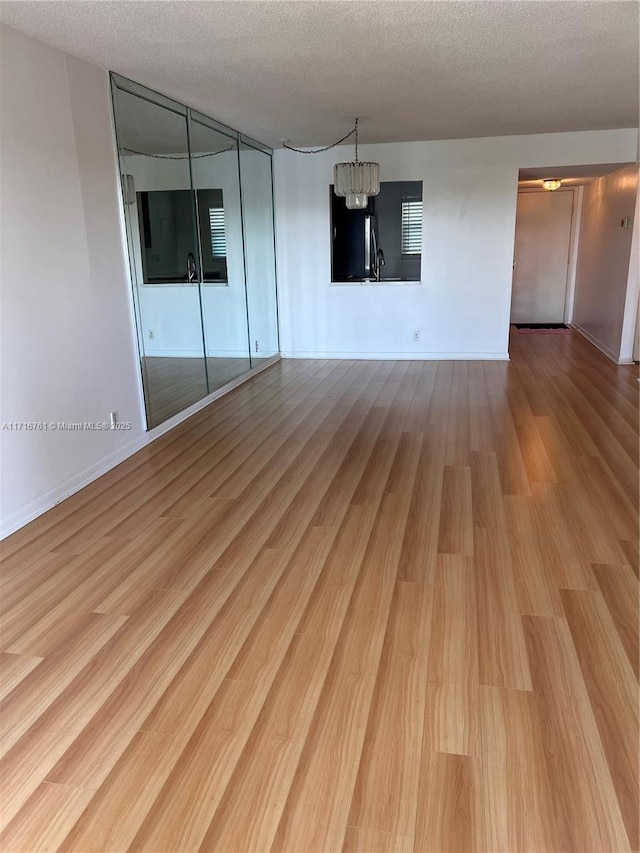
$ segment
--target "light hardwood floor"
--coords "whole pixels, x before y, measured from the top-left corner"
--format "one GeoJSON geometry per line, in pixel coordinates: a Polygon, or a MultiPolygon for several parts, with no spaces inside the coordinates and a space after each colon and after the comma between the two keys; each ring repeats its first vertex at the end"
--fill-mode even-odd
{"type": "Polygon", "coordinates": [[[602,851],[638,851],[638,384],[632,367],[616,367],[578,336],[526,336],[512,335],[512,363],[284,361],[223,398],[3,543],[1,760],[3,851],[364,851],[602,851]]]}

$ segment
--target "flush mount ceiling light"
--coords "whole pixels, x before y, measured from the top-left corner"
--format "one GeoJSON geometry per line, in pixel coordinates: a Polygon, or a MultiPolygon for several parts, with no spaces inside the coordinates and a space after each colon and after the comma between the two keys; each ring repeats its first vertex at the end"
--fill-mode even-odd
{"type": "Polygon", "coordinates": [[[545,179],[541,182],[544,189],[550,191],[554,191],[560,188],[563,182],[559,179],[545,179]]]}
{"type": "Polygon", "coordinates": [[[355,161],[338,163],[334,167],[334,192],[336,196],[345,197],[346,207],[350,209],[363,209],[367,207],[369,197],[377,195],[380,191],[380,165],[376,162],[362,161],[358,160],[358,129],[359,121],[356,117],[354,128],[344,137],[334,144],[313,151],[293,148],[283,141],[284,148],[300,153],[314,154],[323,152],[335,147],[353,135],[355,135],[355,161]]]}

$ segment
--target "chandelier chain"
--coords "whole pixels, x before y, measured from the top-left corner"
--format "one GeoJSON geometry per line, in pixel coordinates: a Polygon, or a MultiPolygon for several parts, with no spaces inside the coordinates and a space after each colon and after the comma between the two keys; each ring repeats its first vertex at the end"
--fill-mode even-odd
{"type": "Polygon", "coordinates": [[[336,147],[348,139],[355,134],[356,162],[358,158],[357,154],[358,150],[358,119],[356,118],[354,128],[342,138],[331,144],[321,148],[311,150],[305,149],[301,149],[290,146],[284,142],[282,144],[285,149],[298,153],[305,154],[317,154],[325,152],[336,147]]]}
{"type": "Polygon", "coordinates": [[[193,160],[200,159],[217,155],[233,149],[233,145],[219,151],[201,154],[185,155],[163,155],[140,151],[126,147],[122,147],[118,150],[123,153],[139,155],[156,159],[175,160],[193,160]]]}

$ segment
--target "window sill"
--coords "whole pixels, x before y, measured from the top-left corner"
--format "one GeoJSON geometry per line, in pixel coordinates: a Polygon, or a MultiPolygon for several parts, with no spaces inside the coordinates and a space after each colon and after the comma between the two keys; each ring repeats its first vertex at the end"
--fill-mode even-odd
{"type": "Polygon", "coordinates": [[[362,287],[371,286],[375,287],[386,286],[422,285],[422,280],[406,279],[391,279],[378,281],[374,280],[362,279],[363,280],[343,281],[334,281],[330,282],[330,287],[362,287]]]}
{"type": "Polygon", "coordinates": [[[183,288],[190,287],[195,287],[199,285],[205,287],[229,287],[229,281],[218,281],[192,282],[177,281],[173,282],[145,282],[140,286],[146,289],[151,288],[179,287],[183,288]]]}

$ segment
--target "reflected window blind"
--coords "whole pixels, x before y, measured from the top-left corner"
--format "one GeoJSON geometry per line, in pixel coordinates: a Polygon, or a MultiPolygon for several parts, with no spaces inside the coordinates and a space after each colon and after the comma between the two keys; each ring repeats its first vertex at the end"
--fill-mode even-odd
{"type": "Polygon", "coordinates": [[[211,247],[213,257],[226,257],[226,244],[225,227],[224,208],[209,208],[209,217],[211,237],[211,247]]]}
{"type": "Polygon", "coordinates": [[[401,250],[403,254],[421,254],[422,244],[422,227],[423,205],[421,200],[402,199],[401,250]]]}

